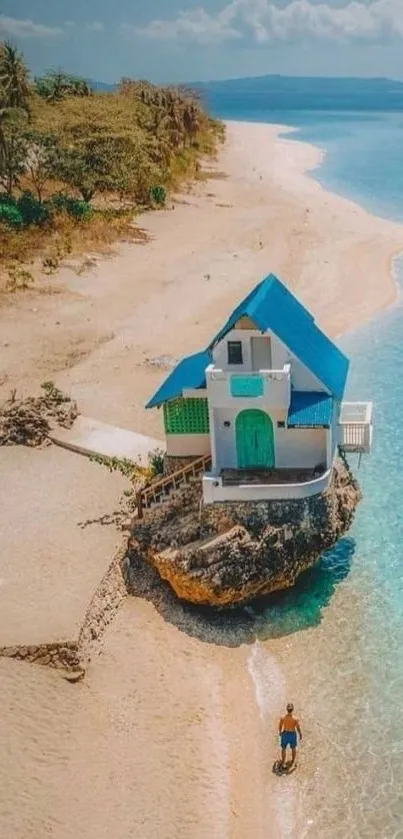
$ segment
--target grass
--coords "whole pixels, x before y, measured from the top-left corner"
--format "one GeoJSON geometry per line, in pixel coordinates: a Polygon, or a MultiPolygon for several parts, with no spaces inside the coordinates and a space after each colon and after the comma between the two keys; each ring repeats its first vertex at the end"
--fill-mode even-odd
{"type": "Polygon", "coordinates": [[[48,275],[55,272],[64,258],[68,256],[86,254],[89,250],[101,253],[108,251],[114,242],[147,242],[147,233],[133,223],[133,210],[115,211],[94,211],[93,216],[85,222],[78,222],[65,214],[56,215],[52,226],[38,227],[33,226],[20,231],[8,231],[0,237],[0,289],[8,291],[22,290],[32,286],[33,278],[27,268],[39,263],[39,267],[48,275]]]}

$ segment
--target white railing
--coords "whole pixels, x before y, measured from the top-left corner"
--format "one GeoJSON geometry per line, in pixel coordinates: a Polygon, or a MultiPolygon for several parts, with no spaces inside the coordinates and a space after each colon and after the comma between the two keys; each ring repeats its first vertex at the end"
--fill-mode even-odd
{"type": "Polygon", "coordinates": [[[281,369],[275,370],[243,371],[228,371],[218,368],[213,364],[206,369],[206,374],[208,397],[212,407],[233,407],[235,399],[238,407],[250,407],[259,403],[268,408],[278,407],[288,409],[291,396],[291,365],[287,364],[281,369]],[[233,395],[231,385],[233,378],[248,381],[261,381],[262,387],[256,389],[256,395],[245,393],[241,395],[233,395]]]}
{"type": "Polygon", "coordinates": [[[370,402],[342,402],[339,424],[339,447],[346,452],[369,453],[371,449],[373,429],[372,420],[373,404],[370,402]]]}

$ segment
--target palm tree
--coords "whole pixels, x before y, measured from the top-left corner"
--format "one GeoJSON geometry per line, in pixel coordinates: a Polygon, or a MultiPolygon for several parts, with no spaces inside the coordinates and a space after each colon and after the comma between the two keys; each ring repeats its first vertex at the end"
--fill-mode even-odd
{"type": "Polygon", "coordinates": [[[10,113],[14,110],[20,110],[29,111],[28,101],[30,93],[29,86],[29,72],[22,55],[13,44],[7,41],[0,43],[0,161],[3,161],[7,153],[6,144],[6,140],[4,134],[4,123],[10,113]]]}
{"type": "Polygon", "coordinates": [[[14,45],[8,41],[0,43],[0,87],[3,103],[3,107],[12,108],[19,108],[28,111],[28,101],[30,92],[29,87],[29,72],[22,55],[14,45]]]}

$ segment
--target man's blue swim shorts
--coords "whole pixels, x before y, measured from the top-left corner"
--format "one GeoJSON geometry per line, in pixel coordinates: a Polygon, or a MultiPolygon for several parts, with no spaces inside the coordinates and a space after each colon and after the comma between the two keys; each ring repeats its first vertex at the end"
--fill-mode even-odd
{"type": "Polygon", "coordinates": [[[292,748],[297,748],[297,736],[296,732],[290,732],[284,731],[281,736],[281,748],[284,749],[288,746],[292,748]]]}

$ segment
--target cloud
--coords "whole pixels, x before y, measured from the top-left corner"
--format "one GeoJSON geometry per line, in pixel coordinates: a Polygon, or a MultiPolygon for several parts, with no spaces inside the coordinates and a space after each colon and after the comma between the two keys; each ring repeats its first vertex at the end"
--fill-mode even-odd
{"type": "Polygon", "coordinates": [[[36,23],[28,19],[23,20],[0,15],[0,37],[8,37],[24,39],[27,38],[49,38],[58,37],[66,34],[71,33],[79,28],[84,31],[91,33],[99,33],[104,31],[104,25],[96,21],[83,24],[79,26],[73,21],[65,21],[62,26],[54,27],[36,23]]]}
{"type": "Polygon", "coordinates": [[[94,22],[85,24],[85,27],[86,31],[94,33],[99,33],[103,32],[105,28],[103,23],[96,21],[95,21],[94,22]]]}
{"type": "Polygon", "coordinates": [[[255,42],[261,44],[277,41],[295,40],[307,37],[338,40],[374,40],[394,37],[403,38],[403,0],[373,0],[369,2],[362,0],[353,0],[337,6],[330,2],[314,2],[310,0],[294,0],[278,5],[272,0],[233,0],[214,16],[201,7],[191,12],[182,12],[174,19],[152,21],[144,28],[125,26],[134,34],[156,40],[168,40],[179,39],[202,43],[222,41],[252,37],[255,42]]]}
{"type": "Polygon", "coordinates": [[[0,36],[9,36],[17,38],[47,38],[56,37],[64,33],[62,27],[52,27],[35,23],[29,19],[22,20],[20,19],[7,17],[0,14],[0,36]]]}
{"type": "Polygon", "coordinates": [[[225,40],[237,39],[242,37],[242,33],[231,25],[232,13],[228,13],[229,6],[215,16],[208,13],[202,8],[187,12],[180,12],[177,18],[170,20],[154,20],[147,26],[142,28],[127,24],[122,24],[122,29],[129,34],[144,36],[156,40],[171,40],[182,39],[197,41],[201,43],[208,43],[225,40]]]}

